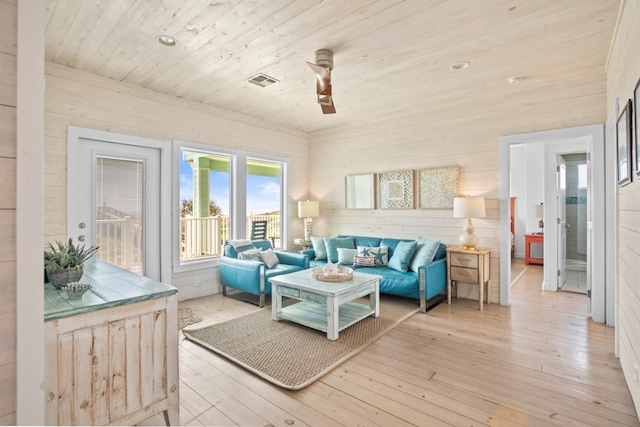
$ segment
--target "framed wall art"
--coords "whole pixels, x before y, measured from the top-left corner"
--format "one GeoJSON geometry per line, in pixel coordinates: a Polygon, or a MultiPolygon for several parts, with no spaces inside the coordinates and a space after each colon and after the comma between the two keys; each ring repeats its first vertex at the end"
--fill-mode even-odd
{"type": "Polygon", "coordinates": [[[617,181],[618,185],[625,185],[631,182],[631,158],[630,154],[631,150],[631,109],[632,107],[631,100],[628,100],[617,121],[616,132],[616,136],[617,168],[617,181]]]}
{"type": "Polygon", "coordinates": [[[418,171],[418,207],[422,209],[453,209],[453,199],[458,196],[458,188],[459,166],[446,167],[423,169],[418,171]]]}
{"type": "Polygon", "coordinates": [[[635,87],[634,91],[633,108],[633,112],[632,116],[634,117],[632,125],[633,140],[634,166],[634,171],[637,176],[640,176],[640,153],[639,148],[640,131],[638,127],[640,123],[640,115],[638,105],[639,100],[640,102],[640,78],[635,87]]]}
{"type": "Polygon", "coordinates": [[[375,174],[361,174],[359,175],[350,175],[346,177],[345,181],[346,209],[375,209],[375,174]]]}
{"type": "Polygon", "coordinates": [[[388,172],[378,174],[378,207],[381,209],[413,209],[414,205],[414,174],[413,170],[403,170],[405,171],[388,172]]]}

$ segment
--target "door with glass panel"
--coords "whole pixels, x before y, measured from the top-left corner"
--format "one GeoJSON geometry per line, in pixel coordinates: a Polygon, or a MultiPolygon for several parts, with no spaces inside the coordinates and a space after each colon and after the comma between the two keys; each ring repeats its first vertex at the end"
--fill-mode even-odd
{"type": "Polygon", "coordinates": [[[80,139],[78,146],[78,163],[68,167],[77,169],[74,175],[78,181],[74,186],[79,191],[69,193],[69,236],[88,245],[95,244],[101,246],[96,256],[101,260],[160,281],[160,244],[159,237],[160,215],[160,153],[157,149],[119,143],[115,143],[85,139],[80,139]]]}

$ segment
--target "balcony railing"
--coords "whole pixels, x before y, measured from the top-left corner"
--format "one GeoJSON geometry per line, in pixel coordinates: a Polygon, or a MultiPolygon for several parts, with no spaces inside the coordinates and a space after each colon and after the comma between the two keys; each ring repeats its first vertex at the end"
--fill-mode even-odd
{"type": "MultiPolygon", "coordinates": [[[[180,261],[186,261],[204,258],[221,256],[224,244],[230,237],[229,216],[212,216],[214,217],[192,218],[180,218],[180,234],[181,238],[180,247],[180,261]]],[[[250,236],[251,222],[258,220],[267,220],[267,238],[271,240],[274,247],[280,247],[280,215],[252,215],[247,217],[247,236],[250,236]]]]}
{"type": "Polygon", "coordinates": [[[116,265],[133,272],[143,274],[142,253],[142,227],[139,217],[128,216],[123,218],[100,219],[96,221],[96,244],[100,247],[96,255],[98,259],[116,265]]]}
{"type": "MultiPolygon", "coordinates": [[[[100,219],[96,221],[96,242],[100,247],[96,257],[104,261],[141,274],[143,270],[142,250],[143,246],[142,225],[137,217],[100,219]]],[[[180,261],[186,261],[221,256],[224,244],[230,237],[229,216],[216,216],[201,218],[180,218],[180,261]]],[[[267,220],[267,239],[271,240],[274,247],[280,247],[280,215],[252,215],[247,217],[247,236],[250,236],[251,225],[253,221],[267,220]]]]}

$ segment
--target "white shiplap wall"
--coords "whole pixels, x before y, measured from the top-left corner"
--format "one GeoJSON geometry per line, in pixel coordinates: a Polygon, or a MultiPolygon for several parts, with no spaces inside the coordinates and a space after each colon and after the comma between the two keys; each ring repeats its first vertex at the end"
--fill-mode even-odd
{"type": "MultiPolygon", "coordinates": [[[[320,201],[321,215],[314,222],[314,235],[332,235],[338,233],[406,238],[420,236],[439,239],[448,245],[456,245],[464,223],[462,219],[452,219],[452,210],[344,210],[344,178],[349,174],[382,172],[409,169],[413,170],[456,165],[460,167],[459,190],[460,195],[484,196],[486,200],[487,218],[473,220],[481,246],[491,249],[491,271],[492,303],[499,303],[499,255],[499,136],[602,123],[605,119],[605,72],[603,68],[571,83],[573,91],[582,95],[568,100],[559,93],[554,102],[540,104],[535,101],[542,91],[556,91],[556,88],[526,81],[514,87],[511,96],[479,103],[473,99],[442,102],[438,113],[426,117],[409,115],[392,117],[383,116],[366,127],[343,127],[312,134],[310,154],[310,194],[320,201]]],[[[477,288],[461,284],[460,295],[477,299],[477,288]]]]}
{"type": "Polygon", "coordinates": [[[15,2],[0,0],[0,77],[0,139],[0,272],[0,291],[2,295],[0,299],[0,424],[11,425],[16,423],[16,252],[15,246],[16,224],[16,149],[17,145],[16,132],[16,82],[17,10],[15,2]]]}
{"type": "MultiPolygon", "coordinates": [[[[66,171],[67,147],[67,126],[75,126],[167,141],[169,145],[173,139],[195,142],[260,154],[282,157],[290,160],[288,201],[293,225],[291,236],[299,235],[302,231],[302,222],[297,217],[296,201],[306,197],[307,186],[308,136],[304,133],[287,129],[245,116],[213,108],[200,103],[185,100],[47,62],[46,70],[45,117],[45,141],[46,149],[45,180],[45,242],[66,237],[67,206],[66,171]]],[[[191,298],[220,291],[217,272],[213,268],[189,273],[175,274],[171,283],[178,288],[181,299],[191,298]],[[199,278],[200,286],[194,287],[194,276],[199,278]]]]}
{"type": "MultiPolygon", "coordinates": [[[[618,257],[617,270],[618,312],[617,331],[620,362],[635,405],[636,411],[640,413],[640,385],[638,381],[638,371],[640,364],[640,245],[640,177],[633,174],[633,182],[623,187],[618,187],[617,202],[617,253],[618,257]]],[[[619,98],[620,108],[629,98],[633,99],[633,92],[636,84],[640,78],[640,17],[640,1],[626,0],[623,5],[614,40],[607,71],[607,105],[613,105],[615,99],[619,98]]]]}

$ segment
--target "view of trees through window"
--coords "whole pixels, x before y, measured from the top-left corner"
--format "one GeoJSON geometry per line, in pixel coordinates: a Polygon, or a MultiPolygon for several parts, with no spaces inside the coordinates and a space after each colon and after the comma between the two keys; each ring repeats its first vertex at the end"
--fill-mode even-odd
{"type": "MultiPolygon", "coordinates": [[[[233,175],[231,155],[182,149],[180,153],[180,262],[220,256],[225,241],[229,240],[234,219],[230,213],[230,207],[233,203],[231,185],[233,175]]],[[[245,211],[236,215],[246,215],[247,232],[245,237],[249,238],[251,225],[256,220],[267,220],[267,238],[271,240],[274,246],[280,246],[282,169],[282,163],[253,159],[246,159],[246,188],[237,192],[238,197],[245,199],[245,211]]]]}

